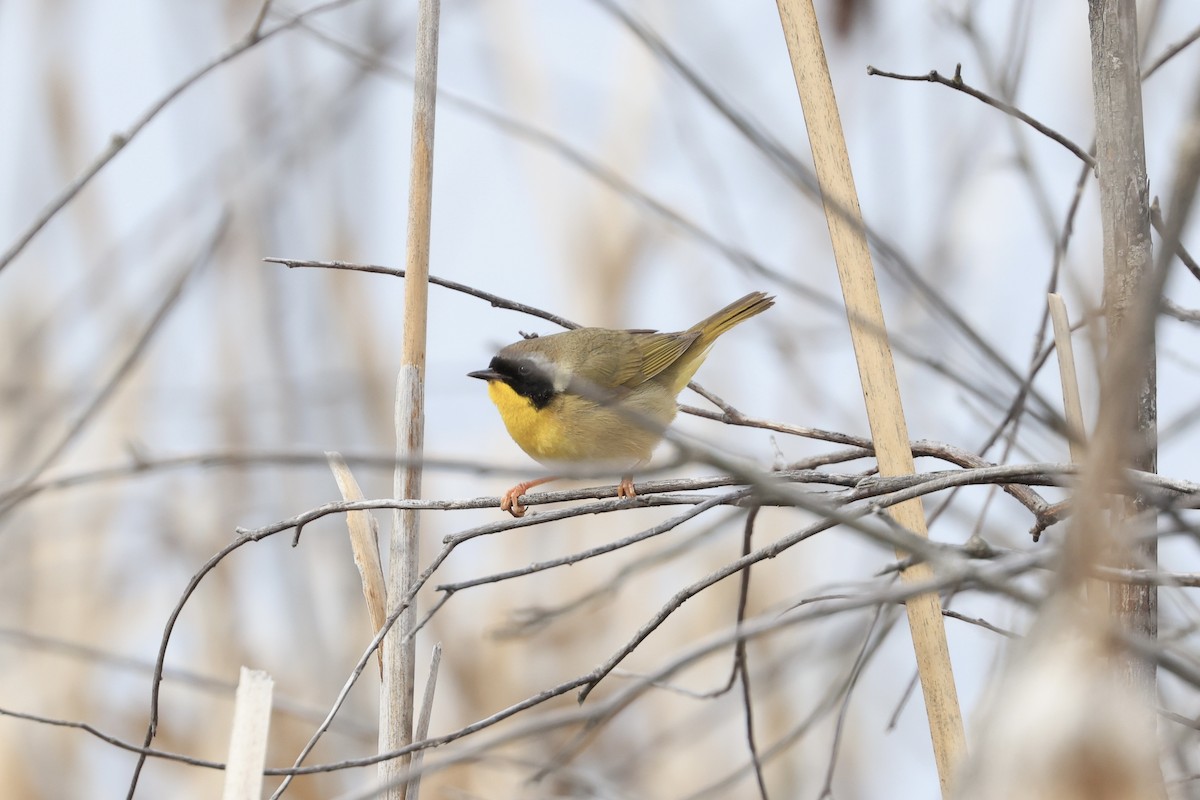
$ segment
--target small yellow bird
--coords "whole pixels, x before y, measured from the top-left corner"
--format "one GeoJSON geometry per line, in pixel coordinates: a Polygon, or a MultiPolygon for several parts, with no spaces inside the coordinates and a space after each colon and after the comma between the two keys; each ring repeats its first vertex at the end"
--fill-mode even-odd
{"type": "MultiPolygon", "coordinates": [[[[513,440],[530,456],[547,466],[585,463],[611,465],[624,472],[617,495],[628,498],[636,494],[629,471],[648,460],[677,411],[676,397],[690,381],[717,338],[736,325],[772,307],[775,298],[756,291],[728,305],[685,331],[664,333],[654,331],[584,328],[519,341],[501,349],[486,369],[467,374],[488,382],[488,392],[513,440]]],[[[518,518],[527,510],[518,500],[528,489],[556,478],[548,477],[521,483],[506,491],[500,506],[518,518]]]]}

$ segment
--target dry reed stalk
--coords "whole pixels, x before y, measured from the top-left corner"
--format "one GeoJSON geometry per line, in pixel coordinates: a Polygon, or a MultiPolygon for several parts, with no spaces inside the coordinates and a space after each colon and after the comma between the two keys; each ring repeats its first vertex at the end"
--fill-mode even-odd
{"type": "MultiPolygon", "coordinates": [[[[1086,426],[1082,409],[1069,318],[1064,300],[1060,294],[1050,293],[1048,297],[1050,316],[1052,322],[1064,404],[1064,416],[1066,421],[1071,462],[1080,465],[1086,461],[1086,426]]],[[[1086,596],[1094,611],[1102,613],[1108,601],[1108,586],[1106,582],[1090,577],[1086,583],[1086,596]]],[[[1088,546],[1093,560],[1100,540],[1093,539],[1088,546]]]]}
{"type": "MultiPolygon", "coordinates": [[[[423,699],[414,734],[414,741],[421,741],[427,739],[438,674],[442,653],[442,646],[439,641],[434,647],[431,657],[423,699]]],[[[412,761],[412,768],[416,775],[409,783],[407,800],[418,800],[421,778],[420,774],[425,751],[421,750],[414,754],[412,761]]]]}
{"type": "MultiPolygon", "coordinates": [[[[915,468],[885,323],[839,115],[812,0],[776,0],[808,131],[816,173],[821,191],[846,308],[880,474],[886,476],[914,474],[915,468]]],[[[930,592],[907,601],[906,606],[943,796],[948,793],[954,770],[965,754],[965,738],[938,595],[930,592]]],[[[928,536],[921,501],[913,500],[895,506],[890,513],[901,526],[922,536],[928,536]]],[[[922,562],[902,572],[905,581],[920,582],[932,578],[931,568],[922,562]]]]}
{"type": "MultiPolygon", "coordinates": [[[[404,465],[396,469],[393,488],[396,498],[420,497],[424,428],[424,378],[426,350],[430,228],[440,0],[421,0],[419,6],[412,125],[412,136],[402,362],[397,381],[395,416],[398,461],[404,465]]],[[[382,644],[384,670],[380,714],[379,745],[381,752],[395,750],[412,743],[415,672],[415,644],[416,606],[415,599],[382,644]]],[[[388,583],[388,611],[393,612],[409,593],[419,574],[419,512],[412,510],[393,512],[388,583]]],[[[380,762],[379,776],[388,800],[405,800],[408,785],[396,780],[408,772],[409,756],[380,762]]]]}
{"type": "Polygon", "coordinates": [[[1082,463],[1086,456],[1085,447],[1086,427],[1082,409],[1068,313],[1062,295],[1055,293],[1050,293],[1047,298],[1052,322],[1064,404],[1064,414],[1067,425],[1069,449],[1073,463],[1082,463]]]}
{"type": "MultiPolygon", "coordinates": [[[[378,546],[378,525],[373,515],[366,511],[352,511],[345,514],[354,561],[359,572],[364,596],[372,627],[372,633],[378,633],[386,618],[387,591],[378,546]]],[[[330,451],[325,453],[344,501],[366,500],[358,484],[340,453],[330,451]]],[[[382,651],[376,650],[381,676],[383,668],[382,651]]]]}
{"type": "MultiPolygon", "coordinates": [[[[1108,352],[1099,418],[1087,465],[1076,500],[1076,525],[1082,532],[1109,528],[1099,517],[1104,489],[1126,466],[1155,473],[1157,464],[1157,387],[1153,325],[1138,317],[1137,306],[1149,289],[1152,260],[1149,206],[1137,40],[1137,12],[1134,0],[1089,0],[1098,173],[1103,238],[1104,294],[1108,352]]],[[[1153,639],[1157,634],[1157,586],[1114,583],[1109,594],[1112,613],[1129,629],[1153,639]]],[[[1155,697],[1155,665],[1130,653],[1122,657],[1126,679],[1141,688],[1146,698],[1155,697]]],[[[1116,566],[1155,569],[1157,562],[1157,537],[1146,537],[1140,545],[1127,545],[1116,566]]],[[[1112,532],[1132,531],[1131,521],[1148,510],[1143,498],[1133,496],[1113,502],[1112,532]]]]}
{"type": "Polygon", "coordinates": [[[253,800],[261,797],[272,702],[273,681],[266,672],[249,669],[242,666],[236,695],[222,800],[253,800]]]}

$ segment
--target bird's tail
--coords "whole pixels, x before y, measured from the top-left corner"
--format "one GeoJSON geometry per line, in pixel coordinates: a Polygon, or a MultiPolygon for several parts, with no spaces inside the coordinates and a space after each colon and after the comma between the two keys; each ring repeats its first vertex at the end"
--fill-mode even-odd
{"type": "Polygon", "coordinates": [[[718,337],[736,325],[772,307],[774,303],[774,298],[762,292],[752,292],[718,311],[690,328],[689,330],[701,334],[692,346],[701,351],[707,350],[718,337]]]}
{"type": "Polygon", "coordinates": [[[698,369],[716,339],[736,325],[770,308],[774,303],[774,298],[762,292],[753,292],[723,308],[690,328],[688,332],[699,334],[687,350],[670,369],[669,382],[677,395],[684,388],[698,369]]]}

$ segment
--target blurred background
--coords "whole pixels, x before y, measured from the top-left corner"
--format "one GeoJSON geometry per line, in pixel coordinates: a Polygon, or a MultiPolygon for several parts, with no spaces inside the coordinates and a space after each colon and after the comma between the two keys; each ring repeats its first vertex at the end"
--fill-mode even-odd
{"type": "MultiPolygon", "coordinates": [[[[404,282],[393,277],[265,264],[265,256],[404,265],[416,3],[364,0],[317,6],[275,1],[262,25],[272,35],[246,47],[261,2],[12,0],[0,4],[0,249],[14,255],[0,270],[0,598],[0,708],[89,724],[126,742],[141,743],[149,708],[150,673],[165,622],[191,576],[242,527],[262,526],[340,498],[322,452],[346,453],[367,497],[390,497],[393,387],[399,361],[404,282]],[[22,248],[40,212],[113,147],[116,155],[22,248]]],[[[775,4],[695,0],[443,0],[430,272],[592,325],[681,329],[752,289],[777,295],[777,308],[721,339],[697,379],[750,417],[869,435],[822,209],[777,146],[808,170],[808,143],[775,4]]],[[[1075,321],[1098,308],[1101,273],[1096,188],[1089,178],[1064,258],[1055,258],[1082,165],[1066,149],[976,100],[943,87],[868,76],[866,66],[918,75],[936,69],[1010,101],[1086,149],[1093,137],[1087,6],[1082,2],[817,0],[865,219],[893,251],[876,259],[912,435],[1012,462],[1069,460],[1065,440],[1036,416],[1024,416],[1010,443],[981,451],[1004,416],[1043,338],[1044,297],[1054,271],[1075,321]]],[[[240,549],[205,578],[179,618],[167,656],[157,748],[224,761],[238,666],[267,670],[277,682],[269,766],[291,765],[372,637],[341,517],[310,524],[294,550],[288,532],[240,549]]],[[[679,589],[739,555],[743,516],[718,509],[664,536],[583,564],[455,593],[417,640],[420,675],[436,641],[446,648],[430,732],[447,733],[595,668],[679,589]]],[[[938,789],[920,692],[905,700],[916,669],[902,612],[864,610],[785,630],[750,645],[756,732],[772,797],[933,797],[938,789]],[[826,783],[840,710],[846,717],[831,785],[826,783]],[[868,656],[844,708],[843,691],[866,643],[868,656]]],[[[573,738],[569,731],[529,738],[426,779],[425,797],[571,797],[756,797],[738,691],[702,698],[725,683],[731,658],[724,650],[677,676],[611,721],[573,759],[531,782],[573,738]]],[[[431,469],[423,493],[439,500],[495,495],[537,470],[508,438],[481,384],[464,377],[522,332],[553,333],[552,325],[434,286],[430,288],[426,455],[504,468],[487,474],[431,469]]],[[[123,797],[136,757],[79,731],[0,716],[0,769],[7,797],[123,797]]],[[[895,556],[851,532],[835,528],[756,568],[748,608],[756,615],[872,580],[895,556]]],[[[593,547],[649,527],[672,512],[648,509],[510,531],[459,547],[431,584],[468,579],[593,547]]],[[[1160,323],[1160,472],[1183,479],[1197,474],[1197,329],[1167,318],[1160,323]]],[[[1200,70],[1200,49],[1190,47],[1144,83],[1145,128],[1152,195],[1170,185],[1183,118],[1200,70]]],[[[1029,516],[1009,498],[981,486],[959,492],[931,528],[934,539],[961,545],[975,532],[997,547],[1040,548],[1028,540],[1029,516]]],[[[729,579],[687,603],[622,666],[644,673],[734,622],[738,585],[729,579]]],[[[678,428],[765,467],[830,451],[837,446],[681,416],[678,428]]],[[[967,726],[1006,645],[1004,635],[951,619],[946,622],[967,726]]],[[[375,752],[377,676],[370,666],[309,764],[375,752]]],[[[213,797],[222,773],[151,758],[139,785],[139,797],[213,797]]],[[[1141,4],[1146,64],[1200,24],[1194,3],[1166,0],[1141,4]]],[[[287,797],[331,797],[370,785],[374,767],[298,778],[287,797]]],[[[499,517],[494,509],[423,514],[425,561],[447,535],[499,517]]],[[[965,593],[951,607],[1015,632],[1029,624],[1021,606],[965,593]]],[[[763,543],[812,521],[796,510],[763,510],[754,541],[763,543]]],[[[1076,337],[1088,419],[1096,410],[1094,330],[1076,337]]],[[[1197,618],[1183,590],[1162,596],[1164,630],[1197,618]]],[[[1200,306],[1200,283],[1177,269],[1166,294],[1185,309],[1200,306]]],[[[1164,541],[1161,562],[1179,572],[1196,566],[1194,542],[1164,541]]],[[[1187,716],[1200,710],[1194,696],[1164,677],[1162,703],[1187,716]]],[[[1051,409],[1061,408],[1054,360],[1033,385],[1051,409]]],[[[670,474],[711,475],[712,467],[688,465],[670,474]]],[[[572,692],[548,707],[573,708],[572,692]]]]}

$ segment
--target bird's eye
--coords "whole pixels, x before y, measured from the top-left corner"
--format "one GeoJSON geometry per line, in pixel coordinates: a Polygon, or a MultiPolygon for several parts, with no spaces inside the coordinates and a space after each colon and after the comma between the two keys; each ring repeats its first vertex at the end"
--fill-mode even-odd
{"type": "Polygon", "coordinates": [[[528,364],[524,364],[519,367],[519,375],[528,375],[530,372],[530,368],[528,364]]]}

